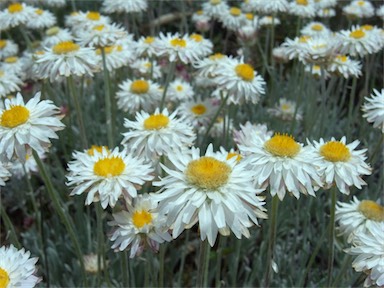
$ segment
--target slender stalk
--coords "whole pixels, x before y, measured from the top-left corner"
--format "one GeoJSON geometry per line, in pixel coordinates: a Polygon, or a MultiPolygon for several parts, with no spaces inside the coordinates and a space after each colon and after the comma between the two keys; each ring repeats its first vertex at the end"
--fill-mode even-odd
{"type": "Polygon", "coordinates": [[[350,137],[353,129],[352,129],[351,125],[353,122],[353,111],[356,94],[356,91],[357,79],[355,76],[352,81],[352,87],[350,95],[348,110],[348,125],[346,129],[347,131],[347,139],[350,140],[350,137]]]}
{"type": "Polygon", "coordinates": [[[207,239],[203,241],[201,241],[200,246],[199,259],[198,272],[197,276],[196,287],[207,287],[208,278],[209,258],[210,248],[208,240],[207,239]]]}
{"type": "Polygon", "coordinates": [[[43,163],[39,157],[36,151],[32,150],[33,156],[39,168],[40,174],[46,186],[46,189],[48,193],[56,212],[62,222],[66,228],[73,245],[74,245],[75,251],[79,260],[82,272],[83,280],[86,281],[86,277],[83,256],[74,228],[74,226],[70,218],[68,217],[66,211],[62,208],[66,206],[61,203],[60,197],[57,192],[54,188],[50,178],[47,172],[43,163]]]}
{"type": "Polygon", "coordinates": [[[223,249],[226,247],[227,237],[219,236],[219,246],[217,250],[216,268],[215,279],[215,287],[220,288],[221,286],[221,267],[222,263],[223,249]]]}
{"type": "Polygon", "coordinates": [[[335,220],[336,200],[337,187],[333,186],[330,191],[331,195],[330,219],[329,226],[329,244],[328,267],[328,284],[329,288],[332,283],[334,256],[334,240],[335,220]]]}
{"type": "Polygon", "coordinates": [[[164,287],[164,263],[165,257],[166,243],[162,243],[164,244],[160,245],[159,258],[159,280],[158,287],[164,287]]]}
{"type": "Polygon", "coordinates": [[[172,62],[170,62],[169,67],[168,73],[166,77],[166,81],[165,81],[163,93],[160,105],[160,111],[162,111],[163,107],[164,107],[166,95],[171,79],[174,75],[175,70],[176,66],[176,62],[174,61],[172,62]]]}
{"type": "Polygon", "coordinates": [[[128,257],[127,252],[128,251],[123,251],[121,254],[120,252],[122,273],[123,283],[123,287],[129,287],[129,271],[127,257],[128,257]]]}
{"type": "Polygon", "coordinates": [[[102,271],[101,266],[103,260],[103,265],[105,264],[104,243],[103,225],[102,220],[102,212],[101,207],[98,202],[96,205],[96,210],[97,230],[97,278],[98,286],[100,286],[102,277],[102,271]]]}
{"type": "Polygon", "coordinates": [[[86,131],[84,124],[83,116],[82,114],[82,110],[79,97],[77,93],[72,75],[70,75],[67,79],[67,84],[71,95],[73,99],[74,104],[77,115],[77,118],[80,131],[80,136],[82,144],[82,148],[84,148],[84,149],[88,147],[86,131]]]}
{"type": "Polygon", "coordinates": [[[234,260],[233,263],[233,267],[231,268],[232,272],[231,274],[232,278],[232,282],[231,286],[236,287],[237,285],[237,278],[238,268],[240,260],[241,241],[241,240],[236,239],[234,260]]]}
{"type": "Polygon", "coordinates": [[[5,228],[9,233],[10,241],[16,248],[21,249],[22,246],[21,245],[17,238],[17,234],[16,233],[13,225],[6,211],[6,209],[3,205],[1,198],[0,201],[0,207],[1,213],[0,213],[3,220],[4,220],[5,228]]]}
{"type": "Polygon", "coordinates": [[[108,145],[111,148],[115,147],[114,146],[114,135],[115,127],[113,119],[112,110],[112,101],[111,92],[110,79],[109,72],[106,65],[106,56],[104,47],[101,47],[103,68],[104,86],[105,90],[104,92],[105,98],[106,120],[107,129],[108,145]]]}
{"type": "Polygon", "coordinates": [[[270,220],[269,241],[268,245],[267,262],[264,285],[265,287],[269,287],[270,286],[271,276],[271,271],[272,263],[274,255],[274,250],[276,238],[277,223],[277,219],[278,209],[279,199],[277,195],[275,195],[272,199],[271,220],[270,220]]]}
{"type": "Polygon", "coordinates": [[[181,254],[181,256],[179,268],[179,272],[177,284],[178,287],[182,287],[182,277],[184,273],[185,260],[187,252],[187,245],[189,244],[190,230],[187,230],[186,232],[184,244],[181,254]]]}
{"type": "Polygon", "coordinates": [[[347,269],[350,269],[352,256],[350,255],[345,255],[344,260],[342,264],[341,268],[338,272],[337,278],[335,280],[332,285],[332,287],[340,287],[339,282],[344,275],[345,277],[345,273],[347,269]]]}

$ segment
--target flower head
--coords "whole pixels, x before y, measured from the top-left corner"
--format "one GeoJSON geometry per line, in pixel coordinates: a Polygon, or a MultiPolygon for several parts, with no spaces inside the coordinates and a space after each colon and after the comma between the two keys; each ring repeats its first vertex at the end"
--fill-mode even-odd
{"type": "Polygon", "coordinates": [[[373,127],[381,129],[382,133],[384,133],[384,89],[381,89],[381,92],[377,91],[379,90],[374,89],[372,95],[371,93],[371,97],[365,97],[365,102],[362,107],[362,111],[364,112],[363,117],[367,119],[368,122],[373,123],[373,127]]]}

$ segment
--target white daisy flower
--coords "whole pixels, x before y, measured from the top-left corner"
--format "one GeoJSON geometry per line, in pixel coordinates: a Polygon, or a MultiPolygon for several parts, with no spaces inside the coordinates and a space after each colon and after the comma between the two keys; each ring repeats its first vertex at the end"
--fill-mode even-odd
{"type": "Polygon", "coordinates": [[[35,12],[32,18],[28,19],[29,20],[25,24],[27,28],[34,29],[41,29],[51,27],[56,24],[56,18],[54,14],[47,10],[37,9],[33,10],[35,12]]]}
{"type": "Polygon", "coordinates": [[[316,12],[315,5],[313,0],[296,0],[294,1],[289,3],[289,7],[288,12],[293,15],[304,18],[311,18],[315,16],[316,12]]]}
{"type": "Polygon", "coordinates": [[[150,159],[154,159],[164,154],[168,155],[175,150],[182,149],[193,145],[196,136],[191,125],[183,118],[177,119],[176,116],[177,112],[173,112],[170,116],[166,107],[161,113],[158,107],[152,115],[144,111],[136,113],[136,121],[131,121],[126,118],[123,126],[131,130],[122,134],[124,137],[122,144],[129,147],[139,155],[143,155],[150,159]]]}
{"type": "MultiPolygon", "coordinates": [[[[1,161],[0,163],[0,186],[5,186],[5,181],[7,181],[11,176],[12,175],[8,169],[7,169],[9,165],[4,165],[1,161]]],[[[1,276],[0,278],[1,280],[1,276]]]]}
{"type": "Polygon", "coordinates": [[[162,74],[160,68],[160,67],[157,62],[157,61],[154,60],[152,61],[147,58],[139,58],[141,59],[136,59],[130,63],[129,62],[129,66],[133,71],[137,77],[146,77],[152,79],[157,79],[161,78],[162,74]]]}
{"type": "Polygon", "coordinates": [[[9,39],[0,39],[0,59],[15,55],[17,54],[19,50],[18,46],[13,40],[9,39]]]}
{"type": "Polygon", "coordinates": [[[364,112],[363,116],[365,119],[366,117],[368,122],[373,123],[373,127],[381,129],[382,133],[384,133],[384,88],[383,90],[382,88],[380,93],[379,90],[373,89],[373,93],[370,96],[372,97],[365,97],[365,102],[362,107],[362,111],[364,112]]]}
{"type": "Polygon", "coordinates": [[[25,80],[25,76],[26,76],[24,63],[21,58],[20,58],[16,56],[11,56],[3,59],[3,62],[0,62],[0,70],[3,71],[7,71],[7,73],[14,74],[20,78],[20,79],[25,80]]]}
{"type": "Polygon", "coordinates": [[[22,287],[31,288],[36,286],[41,280],[41,278],[36,276],[35,274],[37,270],[36,264],[39,258],[36,257],[30,258],[31,253],[23,248],[19,250],[12,245],[8,246],[2,246],[0,249],[0,282],[3,287],[22,287]]]}
{"type": "Polygon", "coordinates": [[[338,34],[340,45],[340,49],[339,54],[348,54],[351,56],[358,56],[362,57],[368,54],[376,53],[378,48],[382,47],[380,38],[372,37],[373,35],[377,36],[376,34],[370,33],[371,31],[366,30],[359,26],[352,26],[351,30],[341,30],[338,34]]]}
{"type": "Polygon", "coordinates": [[[261,145],[273,136],[273,131],[269,131],[266,124],[252,124],[251,122],[247,121],[244,125],[240,124],[240,130],[234,130],[233,136],[234,140],[237,145],[241,145],[247,147],[252,147],[256,145],[261,145]]]}
{"type": "Polygon", "coordinates": [[[0,70],[0,97],[5,97],[9,94],[18,91],[20,91],[20,86],[23,85],[23,81],[16,75],[13,73],[9,73],[3,70],[0,70]]]}
{"type": "Polygon", "coordinates": [[[128,33],[121,27],[113,23],[109,24],[96,25],[89,29],[80,29],[76,34],[77,38],[79,42],[82,46],[99,47],[103,47],[115,45],[117,41],[127,36],[128,33]]]}
{"type": "Polygon", "coordinates": [[[204,78],[212,78],[216,76],[216,70],[218,66],[222,62],[229,58],[225,55],[220,53],[216,53],[208,57],[197,61],[193,63],[193,65],[198,71],[198,75],[204,78]]]}
{"type": "Polygon", "coordinates": [[[196,61],[203,57],[206,51],[199,49],[199,44],[195,41],[189,38],[189,35],[185,34],[186,35],[180,36],[178,32],[174,34],[168,33],[166,35],[160,32],[159,38],[157,38],[154,44],[155,46],[155,52],[157,56],[163,56],[167,57],[170,62],[180,61],[186,64],[196,61]]]}
{"type": "Polygon", "coordinates": [[[62,7],[66,5],[67,3],[67,1],[65,0],[42,0],[43,4],[49,7],[62,7]]]}
{"type": "MultiPolygon", "coordinates": [[[[34,158],[31,154],[31,151],[27,151],[29,152],[26,154],[26,158],[24,162],[24,163],[18,159],[14,160],[11,165],[10,170],[11,171],[13,176],[19,179],[23,178],[27,175],[28,179],[32,175],[30,174],[38,172],[38,166],[34,158]]],[[[46,154],[38,153],[39,158],[42,160],[46,158],[46,154]]]]}
{"type": "Polygon", "coordinates": [[[329,72],[326,69],[326,67],[320,65],[306,64],[305,67],[304,71],[310,73],[314,78],[319,79],[322,77],[322,70],[324,74],[324,79],[328,79],[330,76],[329,72]]]}
{"type": "Polygon", "coordinates": [[[367,234],[367,227],[373,222],[380,222],[384,223],[384,207],[377,203],[373,201],[369,200],[364,200],[360,201],[354,196],[352,201],[349,203],[337,202],[335,217],[341,235],[346,235],[348,243],[351,243],[356,235],[360,233],[367,234]]]}
{"type": "Polygon", "coordinates": [[[211,28],[211,24],[210,22],[211,18],[207,15],[205,14],[203,10],[199,10],[194,13],[193,14],[191,20],[194,24],[196,29],[197,30],[201,32],[207,32],[211,28]]]}
{"type": "Polygon", "coordinates": [[[346,144],[346,138],[343,136],[339,142],[332,137],[331,141],[326,142],[321,138],[318,142],[314,141],[312,148],[317,155],[313,158],[312,162],[318,167],[319,174],[321,175],[325,190],[328,189],[335,183],[339,191],[344,194],[349,195],[350,190],[349,186],[354,186],[360,189],[366,184],[361,177],[363,175],[370,175],[372,171],[371,167],[364,162],[366,159],[365,153],[368,149],[356,150],[355,149],[360,143],[357,139],[350,144],[346,144]]]}
{"type": "Polygon", "coordinates": [[[211,54],[212,52],[213,47],[213,43],[208,39],[204,38],[201,34],[194,33],[189,36],[189,38],[192,40],[196,42],[198,46],[196,48],[200,50],[199,53],[200,57],[205,57],[211,54]]]}
{"type": "Polygon", "coordinates": [[[100,261],[100,268],[99,266],[98,259],[98,255],[93,253],[85,255],[84,254],[83,259],[84,263],[85,271],[91,274],[97,274],[99,270],[100,271],[103,271],[104,269],[104,265],[103,261],[100,261]]]}
{"type": "Polygon", "coordinates": [[[146,11],[148,6],[147,1],[145,0],[132,0],[128,1],[124,0],[104,0],[102,4],[102,9],[104,12],[109,14],[114,13],[130,13],[146,11]]]}
{"type": "Polygon", "coordinates": [[[348,254],[357,256],[352,263],[352,267],[358,272],[364,272],[368,274],[364,284],[365,287],[379,286],[380,287],[384,286],[384,244],[384,222],[376,222],[368,226],[366,233],[358,233],[354,239],[353,246],[350,248],[345,250],[348,254]]]}
{"type": "Polygon", "coordinates": [[[270,26],[274,25],[276,26],[281,24],[281,22],[279,18],[270,16],[268,15],[269,16],[264,16],[259,19],[258,24],[261,26],[270,26]]]}
{"type": "Polygon", "coordinates": [[[253,172],[255,176],[255,184],[259,187],[265,188],[269,187],[270,192],[272,196],[277,195],[281,201],[284,199],[286,192],[292,193],[298,200],[301,192],[304,196],[308,194],[315,197],[315,192],[322,184],[316,168],[313,163],[317,156],[311,148],[295,141],[292,136],[276,134],[263,142],[259,141],[255,141],[255,145],[251,146],[238,145],[241,152],[248,156],[253,166],[253,172]]]}
{"type": "Polygon", "coordinates": [[[374,7],[370,1],[359,0],[355,0],[350,3],[350,4],[343,7],[343,13],[350,17],[355,18],[369,18],[373,16],[374,16],[374,7]]]}
{"type": "Polygon", "coordinates": [[[309,23],[300,30],[300,33],[304,35],[307,35],[312,37],[317,36],[322,36],[329,37],[329,35],[331,32],[323,23],[314,21],[309,23]]]}
{"type": "Polygon", "coordinates": [[[382,19],[383,22],[384,20],[384,5],[381,5],[381,6],[377,8],[376,13],[376,15],[382,19]]]}
{"type": "Polygon", "coordinates": [[[214,19],[218,19],[220,18],[222,14],[226,13],[227,10],[228,12],[229,7],[226,0],[208,0],[202,4],[202,9],[204,13],[205,14],[209,17],[211,17],[214,19]]]}
{"type": "Polygon", "coordinates": [[[125,112],[132,114],[139,110],[152,111],[159,102],[161,101],[162,93],[158,84],[150,80],[146,80],[142,78],[141,79],[133,80],[128,79],[119,85],[119,90],[116,94],[118,108],[125,112]]]}
{"type": "Polygon", "coordinates": [[[266,218],[263,198],[257,195],[263,190],[255,189],[252,183],[252,172],[247,169],[247,161],[237,161],[236,156],[227,160],[227,155],[213,152],[213,147],[210,143],[204,156],[200,156],[199,148],[171,153],[167,156],[175,168],[170,168],[160,164],[168,175],[153,185],[162,187],[159,193],[154,196],[160,202],[159,206],[161,210],[168,214],[167,224],[173,229],[172,234],[173,238],[177,238],[184,230],[190,228],[198,222],[201,240],[208,239],[209,244],[213,246],[219,233],[224,236],[228,236],[232,231],[239,240],[243,236],[248,238],[250,234],[248,228],[258,223],[257,218],[266,218]]]}
{"type": "Polygon", "coordinates": [[[93,27],[98,26],[108,25],[111,23],[111,19],[107,16],[102,16],[99,12],[95,11],[89,11],[85,12],[81,11],[79,12],[74,12],[67,16],[66,15],[65,22],[65,26],[70,27],[74,34],[77,36],[79,31],[84,30],[91,30],[93,27]]]}
{"type": "Polygon", "coordinates": [[[156,39],[155,37],[147,36],[146,37],[142,36],[141,36],[137,42],[136,47],[136,53],[141,57],[150,57],[154,56],[156,51],[156,47],[155,45],[157,41],[155,41],[156,39]]]}
{"type": "Polygon", "coordinates": [[[245,14],[243,13],[242,12],[240,8],[236,7],[230,7],[230,8],[220,15],[219,20],[223,25],[226,28],[233,31],[238,29],[243,25],[245,24],[246,20],[245,14]]]}
{"type": "Polygon", "coordinates": [[[21,161],[25,161],[27,152],[32,149],[39,153],[44,153],[51,144],[50,138],[57,139],[58,137],[55,132],[63,129],[64,125],[59,121],[62,117],[58,115],[60,109],[54,105],[52,101],[48,100],[44,100],[40,101],[40,91],[25,104],[22,96],[19,92],[15,98],[5,100],[5,109],[0,109],[0,153],[9,160],[12,160],[13,156],[17,156],[21,161]]]}
{"type": "Polygon", "coordinates": [[[177,78],[170,83],[167,92],[167,100],[174,101],[184,101],[192,99],[194,95],[194,92],[193,88],[190,83],[187,82],[180,78],[177,78]]]}
{"type": "Polygon", "coordinates": [[[16,27],[16,26],[26,24],[30,18],[34,17],[35,9],[35,8],[24,3],[20,3],[16,2],[14,3],[10,3],[7,8],[1,11],[0,12],[0,30],[8,30],[9,28],[16,27]]]}
{"type": "Polygon", "coordinates": [[[168,232],[168,227],[165,226],[167,218],[158,210],[158,202],[154,200],[150,194],[140,194],[137,198],[133,200],[133,205],[127,205],[127,211],[125,210],[112,214],[114,220],[107,223],[114,228],[109,239],[114,242],[111,248],[117,251],[123,251],[130,248],[130,259],[140,255],[144,250],[146,245],[156,253],[159,249],[159,244],[171,241],[172,237],[168,232]]]}
{"type": "Polygon", "coordinates": [[[285,52],[288,58],[291,60],[295,58],[302,58],[303,51],[304,47],[306,44],[312,37],[307,35],[302,35],[304,36],[296,37],[293,39],[286,38],[285,40],[281,45],[281,47],[285,49],[285,52]]]}
{"type": "Polygon", "coordinates": [[[289,60],[286,47],[278,46],[280,47],[274,47],[272,50],[272,54],[274,58],[275,62],[280,63],[285,63],[289,62],[289,60]]]}
{"type": "Polygon", "coordinates": [[[68,168],[69,174],[66,176],[68,180],[66,185],[71,186],[75,186],[70,195],[76,195],[87,194],[85,204],[89,205],[93,202],[100,202],[104,210],[108,205],[113,208],[116,204],[121,195],[127,203],[131,203],[132,198],[137,197],[137,191],[145,182],[153,179],[153,168],[143,158],[135,157],[125,149],[120,152],[118,147],[111,151],[103,147],[101,152],[93,148],[92,153],[75,151],[73,155],[74,160],[68,163],[68,168]]]}
{"type": "Polygon", "coordinates": [[[50,48],[45,48],[45,54],[36,54],[37,74],[40,78],[45,79],[49,78],[51,82],[58,81],[64,77],[68,77],[71,75],[81,76],[85,75],[89,76],[93,76],[93,72],[99,71],[100,67],[97,60],[94,49],[90,47],[83,47],[71,41],[65,41],[57,44],[50,48]]]}
{"type": "Polygon", "coordinates": [[[229,58],[224,61],[219,62],[215,72],[215,78],[212,80],[218,85],[212,95],[216,97],[220,97],[222,92],[229,94],[228,101],[229,103],[240,104],[250,102],[254,104],[258,103],[260,96],[265,93],[264,87],[266,84],[264,80],[254,69],[250,64],[244,63],[243,59],[231,59],[229,58]]]}
{"type": "Polygon", "coordinates": [[[242,46],[251,46],[255,44],[257,40],[258,26],[254,25],[245,25],[243,26],[242,26],[236,30],[236,35],[239,42],[242,46]]]}
{"type": "Polygon", "coordinates": [[[317,10],[320,9],[329,9],[331,7],[335,7],[337,4],[337,0],[315,0],[315,2],[314,3],[317,10]]]}
{"type": "Polygon", "coordinates": [[[336,37],[327,36],[323,35],[319,35],[311,37],[300,46],[301,50],[299,53],[299,60],[305,63],[309,63],[322,64],[329,62],[329,59],[333,57],[335,53],[338,49],[340,45],[336,37]]]}
{"type": "Polygon", "coordinates": [[[357,77],[361,76],[362,72],[361,73],[362,66],[361,62],[356,60],[351,59],[349,56],[345,55],[336,55],[331,61],[326,68],[326,70],[333,73],[337,75],[341,75],[346,79],[352,76],[353,77],[357,77]]]}
{"type": "Polygon", "coordinates": [[[287,12],[289,4],[288,4],[287,0],[272,0],[274,1],[266,0],[260,0],[258,1],[253,1],[254,5],[253,6],[253,11],[256,11],[261,12],[265,14],[269,14],[283,12],[287,12]]]}
{"type": "Polygon", "coordinates": [[[322,8],[324,9],[320,9],[316,11],[317,16],[321,18],[328,18],[336,16],[336,13],[335,9],[331,8],[322,8]]]}
{"type": "MultiPolygon", "coordinates": [[[[120,45],[114,45],[112,46],[107,46],[103,47],[105,55],[106,67],[108,71],[113,71],[117,69],[127,65],[131,58],[132,54],[128,51],[122,48],[124,47],[120,45]]],[[[97,48],[95,51],[98,62],[101,69],[102,71],[103,69],[103,64],[102,53],[101,48],[97,48]]]]}
{"type": "Polygon", "coordinates": [[[214,106],[211,99],[207,99],[203,100],[200,97],[196,100],[189,100],[181,102],[178,107],[178,114],[183,116],[190,122],[192,123],[193,127],[198,128],[202,126],[206,126],[209,124],[218,108],[218,106],[214,106]]]}
{"type": "Polygon", "coordinates": [[[267,112],[271,115],[285,121],[291,121],[294,119],[297,121],[301,121],[303,118],[301,108],[296,108],[296,103],[293,101],[288,100],[285,98],[281,98],[280,97],[278,105],[277,103],[274,108],[269,108],[268,107],[267,112]]]}
{"type": "Polygon", "coordinates": [[[68,29],[64,29],[57,26],[55,26],[45,31],[45,36],[42,41],[41,45],[44,47],[50,48],[60,43],[60,42],[71,41],[73,40],[73,37],[71,33],[68,29]]]}

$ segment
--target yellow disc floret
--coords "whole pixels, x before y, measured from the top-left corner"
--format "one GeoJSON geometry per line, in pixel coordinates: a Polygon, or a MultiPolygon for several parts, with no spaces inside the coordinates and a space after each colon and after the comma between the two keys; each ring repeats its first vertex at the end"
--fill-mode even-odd
{"type": "Polygon", "coordinates": [[[319,24],[315,24],[311,26],[311,29],[314,31],[322,31],[323,30],[323,26],[319,24]]]}
{"type": "Polygon", "coordinates": [[[345,62],[349,59],[348,58],[346,55],[337,55],[336,58],[336,60],[340,61],[344,63],[345,62]]]}
{"type": "Polygon", "coordinates": [[[93,145],[87,150],[88,155],[93,156],[94,156],[95,152],[103,153],[102,152],[103,148],[107,150],[109,153],[109,150],[107,146],[103,146],[93,145]]]}
{"type": "Polygon", "coordinates": [[[199,159],[193,160],[187,165],[185,173],[188,182],[202,189],[215,190],[226,184],[232,171],[231,167],[226,163],[218,160],[212,157],[203,156],[199,159]]]}
{"type": "Polygon", "coordinates": [[[96,31],[102,31],[105,27],[105,25],[97,25],[93,27],[93,30],[96,31]]]}
{"type": "Polygon", "coordinates": [[[91,12],[93,11],[89,12],[88,12],[86,17],[90,20],[95,21],[101,20],[100,19],[100,13],[96,12],[91,12]]]}
{"type": "Polygon", "coordinates": [[[8,6],[8,12],[12,14],[21,12],[23,9],[23,8],[22,4],[18,3],[13,3],[8,6]]]}
{"type": "Polygon", "coordinates": [[[56,54],[66,54],[71,52],[78,51],[80,48],[80,46],[71,41],[63,41],[53,46],[52,51],[56,54]]]}
{"type": "Polygon", "coordinates": [[[196,42],[200,42],[204,40],[202,39],[204,39],[202,35],[196,33],[192,33],[194,34],[190,35],[190,38],[194,40],[196,42]]]}
{"type": "Polygon", "coordinates": [[[217,5],[221,3],[221,0],[210,0],[211,5],[217,5]]]}
{"type": "Polygon", "coordinates": [[[295,156],[299,153],[301,148],[300,144],[296,142],[292,136],[276,134],[272,138],[265,142],[264,147],[267,151],[276,156],[283,157],[289,157],[291,158],[295,156]]]}
{"type": "Polygon", "coordinates": [[[365,36],[365,32],[361,29],[358,29],[353,31],[348,35],[352,38],[356,39],[360,39],[364,37],[365,36]]]}
{"type": "Polygon", "coordinates": [[[238,76],[243,79],[242,80],[250,82],[251,81],[254,79],[254,70],[252,66],[248,64],[239,64],[235,67],[235,71],[237,75],[238,76]]]}
{"type": "Polygon", "coordinates": [[[240,9],[236,7],[231,7],[229,11],[229,13],[233,16],[240,16],[241,14],[241,9],[240,9]]]}
{"type": "Polygon", "coordinates": [[[210,60],[215,60],[213,61],[218,60],[224,58],[224,55],[220,53],[216,53],[210,56],[209,57],[210,60]]]}
{"type": "Polygon", "coordinates": [[[329,141],[320,147],[320,155],[322,155],[325,159],[326,160],[332,162],[345,162],[349,160],[351,156],[349,149],[347,146],[339,141],[329,141]]]}
{"type": "Polygon", "coordinates": [[[1,116],[1,126],[9,128],[13,128],[23,124],[28,121],[30,113],[28,109],[26,107],[18,105],[11,106],[10,110],[5,110],[1,116]]]}
{"type": "Polygon", "coordinates": [[[227,156],[227,160],[231,159],[232,158],[236,157],[236,161],[239,162],[241,162],[239,161],[243,158],[242,157],[239,153],[233,152],[229,152],[227,156]]]}
{"type": "Polygon", "coordinates": [[[197,115],[201,115],[205,114],[207,109],[206,108],[203,104],[198,104],[194,106],[191,109],[192,112],[197,115]]]}
{"type": "Polygon", "coordinates": [[[119,157],[113,156],[115,157],[111,157],[103,158],[99,160],[94,164],[94,169],[93,167],[94,172],[97,176],[106,177],[113,177],[118,176],[122,174],[125,168],[125,164],[123,160],[119,157]]]}
{"type": "Polygon", "coordinates": [[[10,56],[12,57],[8,57],[4,59],[4,62],[7,63],[15,63],[17,62],[19,58],[15,56],[10,56]]]}
{"type": "Polygon", "coordinates": [[[0,40],[0,49],[3,49],[7,44],[7,40],[0,40]]]}
{"type": "Polygon", "coordinates": [[[134,225],[138,228],[142,228],[142,227],[151,223],[152,221],[152,214],[147,211],[143,210],[139,211],[135,211],[132,216],[132,221],[134,225]]]}
{"type": "Polygon", "coordinates": [[[184,47],[182,48],[186,47],[187,44],[185,40],[180,38],[175,38],[170,41],[171,46],[176,47],[184,47]]]}
{"type": "Polygon", "coordinates": [[[48,36],[52,36],[58,34],[60,30],[61,29],[57,26],[55,26],[51,28],[47,30],[46,30],[45,34],[48,36]]]}
{"type": "Polygon", "coordinates": [[[148,130],[158,130],[167,127],[169,123],[169,119],[166,115],[160,114],[154,114],[147,118],[144,122],[144,128],[148,130]]]}
{"type": "Polygon", "coordinates": [[[367,200],[362,200],[358,207],[358,210],[368,219],[380,222],[384,222],[384,207],[377,203],[373,201],[367,200]]]}
{"type": "Polygon", "coordinates": [[[149,36],[145,38],[144,43],[148,44],[152,44],[154,42],[155,38],[150,36],[149,36]]]}
{"type": "Polygon", "coordinates": [[[134,81],[133,81],[130,88],[131,92],[132,92],[136,94],[143,94],[148,92],[149,88],[149,83],[145,80],[136,80],[134,81]]]}
{"type": "Polygon", "coordinates": [[[306,0],[296,0],[296,4],[298,5],[307,6],[308,5],[308,1],[306,0]]]}
{"type": "Polygon", "coordinates": [[[9,275],[8,274],[4,269],[0,268],[0,287],[2,288],[6,288],[8,285],[10,281],[9,275]]]}
{"type": "Polygon", "coordinates": [[[37,15],[42,15],[44,12],[44,10],[40,9],[36,9],[35,12],[37,15]]]}

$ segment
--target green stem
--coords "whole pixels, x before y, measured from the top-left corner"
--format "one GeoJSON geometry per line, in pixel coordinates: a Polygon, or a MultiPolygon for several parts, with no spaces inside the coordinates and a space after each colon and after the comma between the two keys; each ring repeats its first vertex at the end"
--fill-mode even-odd
{"type": "Polygon", "coordinates": [[[67,215],[67,211],[65,211],[65,206],[61,202],[60,197],[57,192],[54,188],[50,178],[43,163],[39,157],[36,151],[32,150],[33,156],[39,168],[40,174],[46,186],[46,189],[51,199],[56,212],[62,222],[66,228],[73,245],[74,245],[75,251],[79,260],[82,272],[83,280],[86,281],[86,277],[85,270],[83,255],[74,229],[74,226],[71,220],[67,215]]]}
{"type": "Polygon", "coordinates": [[[178,287],[182,287],[182,277],[184,273],[185,260],[188,248],[187,248],[189,244],[190,230],[187,230],[185,234],[186,234],[185,237],[184,246],[183,246],[179,268],[179,272],[177,284],[178,287]]]}
{"type": "Polygon", "coordinates": [[[350,255],[345,255],[344,260],[342,264],[341,268],[338,272],[338,275],[333,284],[332,287],[339,287],[339,281],[341,280],[342,276],[345,276],[345,273],[348,268],[349,270],[351,266],[351,262],[352,256],[350,255]]]}
{"type": "Polygon", "coordinates": [[[112,103],[111,90],[109,72],[106,65],[106,56],[104,47],[101,47],[102,56],[103,70],[104,83],[105,91],[104,96],[105,94],[105,101],[106,117],[107,133],[108,141],[108,145],[112,150],[114,146],[114,133],[115,127],[113,119],[112,110],[112,103]]]}
{"type": "Polygon", "coordinates": [[[208,278],[209,258],[210,248],[208,240],[207,239],[203,241],[202,240],[200,244],[199,261],[198,272],[197,276],[196,287],[207,287],[208,278]]]}
{"type": "Polygon", "coordinates": [[[269,287],[270,286],[271,276],[271,271],[272,263],[274,255],[274,248],[276,239],[277,221],[279,198],[275,195],[272,199],[271,220],[270,220],[269,241],[268,245],[267,262],[264,285],[265,287],[269,287]]]}
{"type": "Polygon", "coordinates": [[[163,93],[160,105],[160,112],[161,112],[164,106],[165,102],[166,95],[171,79],[174,74],[176,66],[176,61],[172,62],[170,62],[169,66],[169,70],[167,75],[163,90],[163,93]]]}
{"type": "Polygon", "coordinates": [[[96,202],[96,210],[97,230],[97,278],[98,286],[100,286],[102,277],[102,271],[101,266],[103,260],[103,265],[105,264],[104,243],[103,225],[102,218],[102,209],[98,202],[97,204],[96,202]]]}
{"type": "Polygon", "coordinates": [[[240,260],[241,241],[241,240],[236,239],[234,260],[233,263],[233,267],[231,267],[232,272],[231,274],[232,282],[231,286],[236,287],[237,287],[237,278],[238,268],[240,260]]]}
{"type": "Polygon", "coordinates": [[[128,251],[123,251],[121,254],[120,252],[121,260],[122,275],[123,281],[123,287],[129,287],[129,271],[127,257],[128,257],[127,252],[128,251]]]}
{"type": "Polygon", "coordinates": [[[159,280],[158,287],[164,287],[164,265],[165,257],[166,243],[164,243],[160,245],[159,258],[159,280]]]}
{"type": "Polygon", "coordinates": [[[0,201],[0,207],[1,213],[0,213],[3,220],[4,220],[5,228],[9,233],[10,241],[16,248],[21,249],[22,246],[21,245],[17,238],[17,234],[16,233],[13,225],[6,211],[6,209],[3,205],[1,198],[0,201]]]}
{"type": "Polygon", "coordinates": [[[222,263],[223,249],[226,247],[227,237],[219,236],[219,246],[217,250],[216,268],[215,281],[215,287],[220,288],[221,286],[221,267],[222,263]]]}
{"type": "Polygon", "coordinates": [[[353,128],[351,125],[353,122],[353,113],[354,103],[356,95],[355,96],[356,92],[357,79],[355,76],[352,81],[352,87],[350,95],[348,111],[348,125],[346,129],[347,131],[347,140],[350,140],[351,135],[353,128]]]}
{"type": "Polygon", "coordinates": [[[81,105],[80,100],[77,93],[72,75],[70,75],[67,79],[67,84],[69,88],[70,93],[73,99],[74,104],[77,115],[77,118],[80,132],[80,136],[83,148],[85,149],[88,147],[86,131],[84,124],[81,105]]]}
{"type": "Polygon", "coordinates": [[[334,256],[334,240],[335,220],[336,200],[337,187],[333,186],[330,191],[331,195],[330,219],[329,226],[329,244],[328,267],[328,284],[329,288],[332,283],[334,256]]]}

